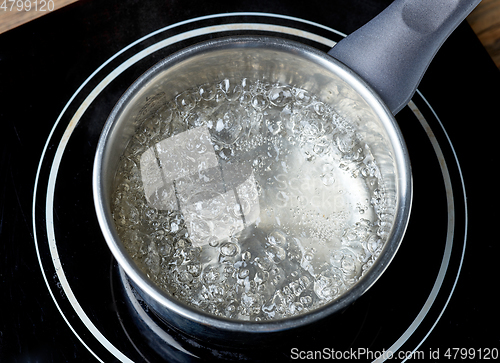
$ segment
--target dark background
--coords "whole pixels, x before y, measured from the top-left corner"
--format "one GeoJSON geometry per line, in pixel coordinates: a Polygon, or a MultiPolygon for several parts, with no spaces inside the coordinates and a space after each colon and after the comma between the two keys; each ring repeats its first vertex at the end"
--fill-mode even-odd
{"type": "MultiPolygon", "coordinates": [[[[83,0],[0,35],[0,123],[1,127],[0,202],[0,274],[2,307],[0,311],[0,362],[37,362],[92,361],[93,357],[70,330],[53,303],[41,274],[34,243],[32,215],[33,191],[39,159],[52,126],[71,95],[94,70],[115,53],[142,36],[172,23],[206,14],[239,11],[261,11],[296,16],[330,26],[348,34],[366,22],[388,5],[391,1],[319,1],[313,0],[297,2],[261,0],[249,2],[231,1],[212,2],[191,0],[147,1],[95,1],[83,0]]],[[[467,249],[460,278],[450,303],[421,350],[453,348],[491,348],[500,346],[498,282],[499,237],[496,228],[498,221],[498,153],[497,140],[499,115],[497,111],[500,98],[500,74],[468,26],[463,23],[444,45],[427,72],[420,87],[442,119],[461,163],[467,194],[469,217],[467,249]]],[[[421,225],[421,244],[427,245],[429,232],[421,225]]]]}

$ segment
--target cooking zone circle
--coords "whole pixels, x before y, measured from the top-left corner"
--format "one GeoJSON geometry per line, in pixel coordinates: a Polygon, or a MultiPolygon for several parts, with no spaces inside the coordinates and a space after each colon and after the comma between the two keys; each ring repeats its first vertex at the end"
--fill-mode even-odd
{"type": "MultiPolygon", "coordinates": [[[[67,159],[81,157],[73,152],[72,143],[78,143],[82,123],[87,122],[105,95],[123,76],[127,76],[129,84],[135,79],[128,72],[133,65],[140,64],[146,60],[153,65],[160,52],[165,52],[160,59],[179,47],[196,42],[214,34],[249,34],[264,32],[288,37],[327,49],[340,39],[343,34],[329,28],[300,19],[261,13],[239,13],[214,15],[178,23],[160,30],[136,41],[98,68],[74,94],[56,122],[47,142],[38,168],[33,205],[34,234],[41,270],[56,305],[73,332],[98,360],[110,355],[124,361],[128,361],[147,349],[129,339],[123,348],[98,316],[99,307],[87,302],[76,281],[90,277],[105,290],[113,290],[110,286],[117,277],[104,241],[99,235],[99,227],[94,219],[81,220],[69,218],[69,223],[64,223],[65,216],[59,219],[61,195],[76,192],[62,183],[75,171],[67,167],[67,159]],[[66,230],[83,230],[91,227],[96,239],[88,242],[104,255],[105,266],[107,278],[101,283],[69,264],[80,249],[76,246],[68,245],[66,230]],[[228,24],[209,26],[213,19],[224,19],[228,24]],[[247,22],[250,17],[256,22],[247,22]]],[[[445,216],[427,222],[436,224],[425,226],[427,232],[432,231],[441,249],[435,254],[436,246],[423,253],[425,257],[432,253],[434,257],[428,259],[433,265],[425,271],[414,270],[411,274],[420,275],[423,292],[419,292],[419,284],[396,287],[386,275],[361,300],[345,311],[344,316],[352,315],[370,300],[371,309],[378,309],[379,299],[386,301],[382,306],[387,309],[392,299],[408,305],[407,317],[400,319],[392,308],[387,311],[393,317],[384,324],[395,324],[396,335],[387,334],[381,343],[384,349],[396,352],[403,347],[405,351],[417,349],[434,327],[445,308],[458,278],[465,245],[466,225],[466,210],[463,186],[458,163],[444,129],[424,97],[419,92],[402,113],[406,119],[399,124],[406,139],[405,129],[416,127],[427,140],[427,148],[437,166],[434,176],[443,182],[439,192],[445,216]],[[403,296],[417,293],[418,298],[409,303],[403,296]],[[456,216],[464,220],[461,227],[457,227],[456,216]],[[392,293],[400,288],[399,294],[392,293]]],[[[417,198],[408,233],[395,260],[387,273],[404,268],[404,256],[412,249],[425,250],[424,246],[407,243],[412,237],[412,231],[422,232],[423,226],[416,226],[426,216],[418,216],[427,208],[420,210],[417,198]]],[[[416,180],[418,176],[420,150],[412,152],[412,139],[407,139],[408,146],[416,180]]],[[[105,119],[93,120],[91,142],[94,148],[105,119]]],[[[121,299],[133,301],[134,297],[125,281],[126,295],[111,294],[110,300],[121,299]]],[[[174,351],[179,350],[188,357],[194,355],[174,339],[168,339],[174,351]]],[[[90,188],[91,171],[87,168],[77,178],[86,180],[85,188],[90,188]]],[[[151,322],[148,327],[154,326],[163,341],[167,327],[151,322]]],[[[364,309],[362,325],[364,329],[380,329],[367,326],[371,316],[364,309]]],[[[136,303],[136,311],[147,315],[147,309],[136,303]]],[[[93,151],[82,157],[89,160],[93,158],[93,151]]],[[[362,346],[362,333],[359,341],[351,340],[362,346]]],[[[91,205],[91,200],[76,200],[91,205]]],[[[143,316],[144,322],[152,318],[143,316]]],[[[420,193],[416,182],[416,194],[420,193]]],[[[85,248],[84,256],[90,252],[85,248]]]]}

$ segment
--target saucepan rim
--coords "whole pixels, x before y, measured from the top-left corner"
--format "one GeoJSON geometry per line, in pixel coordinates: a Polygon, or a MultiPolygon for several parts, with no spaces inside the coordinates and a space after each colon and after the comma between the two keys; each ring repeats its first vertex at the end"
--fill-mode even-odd
{"type": "Polygon", "coordinates": [[[193,45],[179,51],[160,61],[137,79],[121,97],[108,117],[99,140],[95,156],[93,172],[93,195],[98,221],[105,239],[113,255],[133,284],[160,307],[168,310],[170,314],[176,314],[196,323],[230,332],[239,332],[260,333],[281,331],[309,324],[344,309],[357,299],[374,284],[386,269],[396,253],[401,243],[409,220],[412,196],[412,179],[410,162],[404,139],[393,115],[374,90],[348,67],[327,54],[310,46],[291,40],[268,36],[232,36],[214,39],[193,45]],[[110,154],[108,144],[117,131],[117,124],[128,103],[138,92],[142,92],[163,70],[203,53],[249,47],[263,48],[286,52],[308,59],[330,69],[359,93],[383,122],[394,149],[394,161],[397,166],[396,177],[398,199],[396,208],[394,225],[385,246],[368,273],[340,297],[325,305],[309,312],[291,317],[268,321],[242,321],[214,316],[183,304],[160,289],[140,270],[126,251],[117,234],[111,212],[108,180],[103,177],[110,154]]]}

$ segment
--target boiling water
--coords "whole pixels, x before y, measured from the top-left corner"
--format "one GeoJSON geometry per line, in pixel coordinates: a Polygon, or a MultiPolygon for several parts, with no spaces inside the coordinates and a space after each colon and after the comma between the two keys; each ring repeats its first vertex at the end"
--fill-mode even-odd
{"type": "Polygon", "coordinates": [[[135,262],[157,285],[179,300],[212,314],[240,320],[273,320],[303,313],[323,305],[342,295],[368,270],[382,249],[392,224],[392,216],[388,214],[381,176],[375,159],[353,125],[340,117],[333,108],[302,89],[293,86],[244,80],[236,82],[227,80],[186,91],[169,100],[146,118],[124,152],[116,178],[113,199],[113,213],[120,237],[135,262]]]}

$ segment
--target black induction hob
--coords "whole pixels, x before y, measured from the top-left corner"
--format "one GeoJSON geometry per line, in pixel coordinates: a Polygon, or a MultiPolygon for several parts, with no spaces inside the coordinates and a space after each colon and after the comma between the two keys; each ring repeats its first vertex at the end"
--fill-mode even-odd
{"type": "Polygon", "coordinates": [[[259,361],[275,360],[290,361],[313,358],[405,361],[418,358],[497,359],[500,342],[497,284],[500,249],[495,229],[498,209],[496,140],[500,94],[500,74],[466,23],[459,26],[435,58],[411,102],[396,117],[408,146],[413,169],[414,191],[411,220],[400,250],[384,275],[367,293],[343,312],[286,339],[254,349],[220,347],[179,334],[156,317],[136,295],[111,256],[98,225],[93,205],[91,178],[93,158],[102,126],[118,98],[138,76],[167,55],[198,41],[232,34],[266,34],[294,39],[325,50],[369,20],[391,2],[386,0],[305,1],[295,2],[269,0],[244,3],[233,1],[81,1],[0,35],[0,118],[2,127],[1,192],[1,252],[2,310],[0,316],[0,362],[130,362],[236,360],[259,361]]]}

